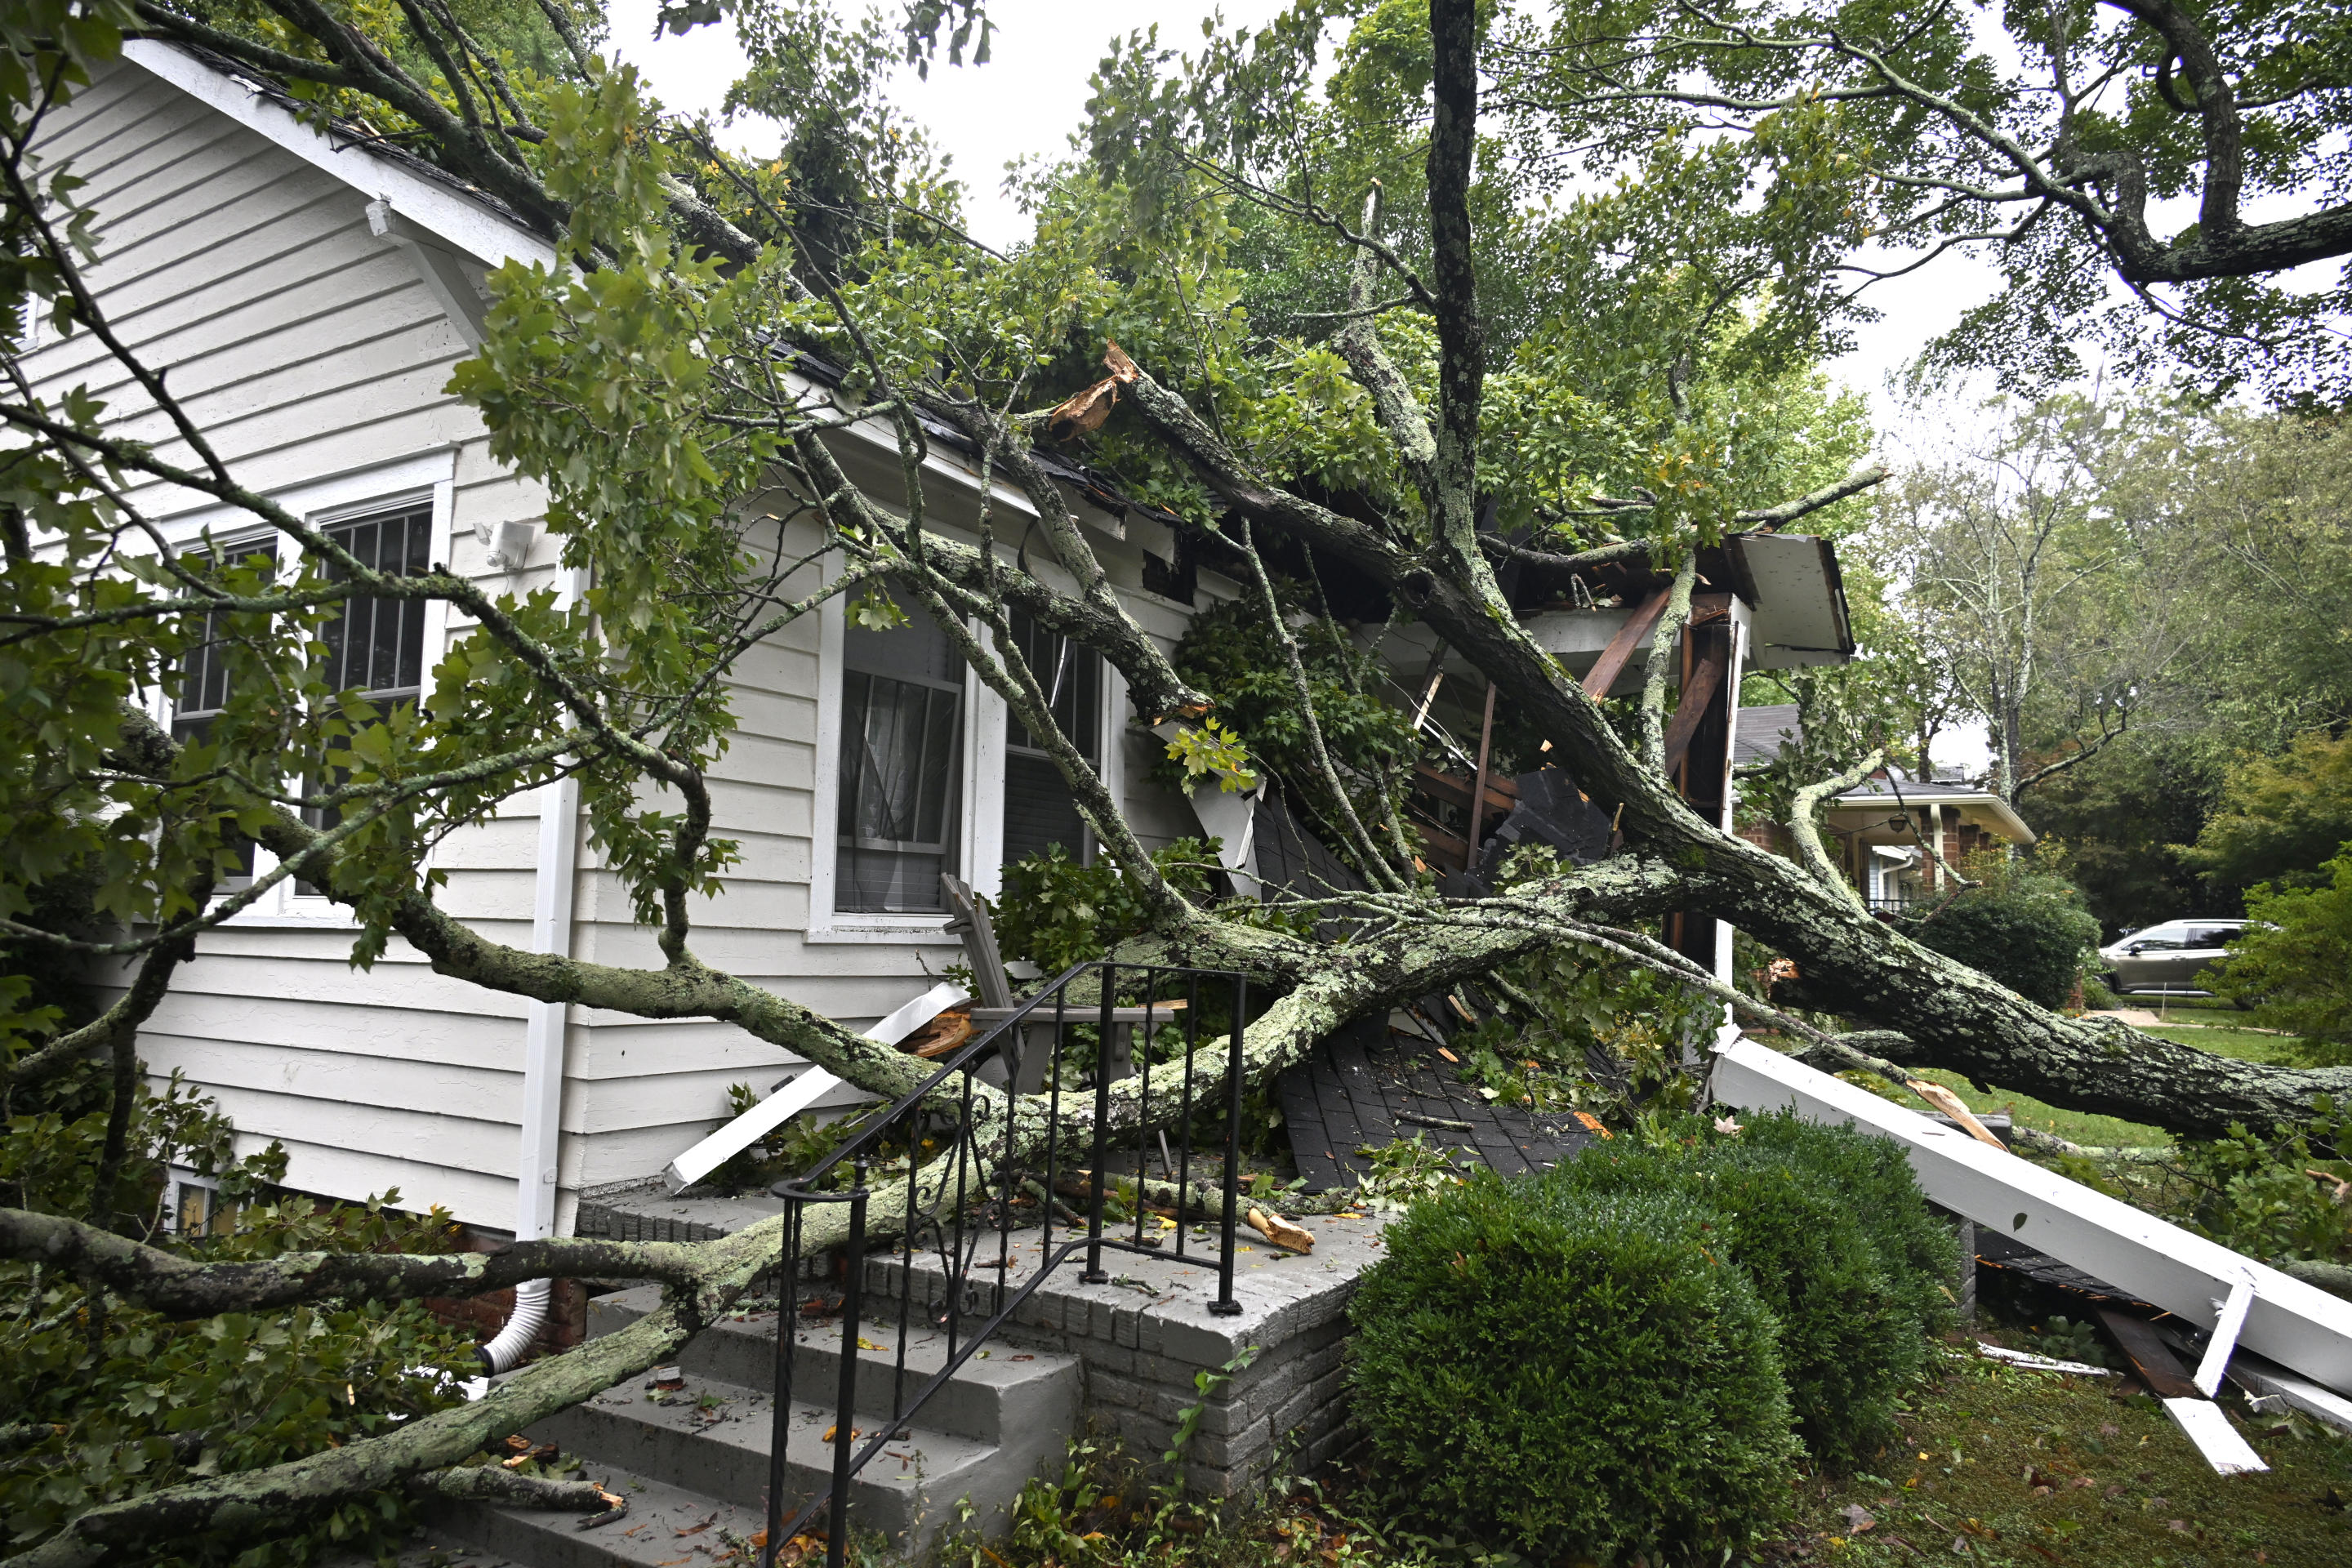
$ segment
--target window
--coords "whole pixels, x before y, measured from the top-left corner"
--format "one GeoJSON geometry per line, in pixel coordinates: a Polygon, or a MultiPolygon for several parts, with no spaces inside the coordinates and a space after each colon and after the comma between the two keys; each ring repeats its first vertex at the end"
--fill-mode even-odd
{"type": "Polygon", "coordinates": [[[940,873],[957,868],[960,842],[965,669],[943,631],[925,615],[916,611],[901,627],[880,632],[852,625],[845,630],[836,864],[835,909],[843,912],[922,913],[944,910],[940,873]]]}
{"type": "MultiPolygon", "coordinates": [[[[421,691],[426,604],[423,599],[352,598],[320,631],[328,651],[323,678],[332,690],[356,689],[382,712],[401,702],[415,702],[421,691]]],[[[337,523],[322,531],[366,566],[387,575],[421,575],[429,570],[434,511],[427,501],[400,510],[337,523]]],[[[306,807],[305,817],[314,827],[331,827],[341,819],[339,807],[306,807]]],[[[330,581],[348,580],[348,571],[331,562],[325,573],[330,581]]],[[[341,782],[341,775],[311,781],[311,789],[324,789],[341,782]]],[[[322,890],[307,882],[297,882],[297,892],[313,896],[322,890]]]]}
{"type": "MultiPolygon", "coordinates": [[[[1016,720],[1008,717],[1002,859],[1010,865],[1058,843],[1072,860],[1090,861],[1095,846],[1075,805],[1068,785],[1049,755],[1016,720]]],[[[1017,608],[1010,616],[1014,643],[1046,693],[1056,723],[1089,762],[1098,763],[1102,674],[1099,655],[1040,626],[1017,608]]]]}
{"type": "MultiPolygon", "coordinates": [[[[330,649],[325,679],[335,690],[356,689],[380,706],[404,699],[414,700],[421,688],[425,605],[422,599],[399,600],[368,597],[347,601],[342,613],[324,626],[321,637],[330,649]]],[[[433,531],[431,505],[423,503],[398,512],[339,523],[324,531],[365,565],[386,575],[423,575],[429,568],[433,531]]],[[[343,581],[348,574],[331,563],[326,574],[330,581],[343,581]]]]}
{"type": "MultiPolygon", "coordinates": [[[[216,612],[206,616],[202,639],[184,656],[170,727],[173,738],[184,742],[206,739],[229,697],[229,675],[223,638],[226,635],[225,616],[216,612]]],[[[207,571],[257,556],[275,563],[276,536],[265,535],[215,544],[207,571]]],[[[224,871],[218,880],[218,890],[233,890],[249,886],[253,876],[253,846],[240,836],[236,840],[236,869],[224,871]]]]}
{"type": "Polygon", "coordinates": [[[2191,949],[2207,950],[2221,949],[2242,933],[2242,927],[2206,927],[2197,929],[2190,936],[2188,944],[2191,949]]]}

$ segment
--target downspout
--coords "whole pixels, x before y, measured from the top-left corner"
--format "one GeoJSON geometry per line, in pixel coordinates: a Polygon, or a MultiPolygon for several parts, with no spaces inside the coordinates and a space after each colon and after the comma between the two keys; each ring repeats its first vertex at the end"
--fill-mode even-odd
{"type": "MultiPolygon", "coordinates": [[[[515,1234],[518,1240],[540,1239],[553,1235],[558,1188],[562,1107],[568,1007],[564,1003],[534,1001],[527,1005],[515,1234]]],[[[579,787],[576,777],[564,776],[539,790],[540,832],[535,880],[532,952],[570,956],[576,878],[579,787]]],[[[546,1325],[551,1299],[551,1281],[539,1279],[517,1286],[513,1313],[497,1336],[477,1351],[492,1375],[512,1370],[546,1325]]],[[[559,589],[562,605],[576,603],[584,586],[584,569],[563,568],[559,589]]]]}

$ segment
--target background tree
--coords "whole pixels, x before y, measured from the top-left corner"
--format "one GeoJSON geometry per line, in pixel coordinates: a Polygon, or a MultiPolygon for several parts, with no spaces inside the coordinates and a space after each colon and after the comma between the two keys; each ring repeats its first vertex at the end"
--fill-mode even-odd
{"type": "MultiPolygon", "coordinates": [[[[2143,925],[2184,913],[2236,913],[2242,890],[2258,879],[2311,876],[2336,846],[2326,826],[2328,772],[2297,738],[2336,735],[2352,714],[2352,676],[2340,627],[2352,598],[2352,533],[2346,531],[2352,455],[2340,417],[2265,414],[2142,398],[2125,421],[2134,431],[2100,479],[2100,503],[2130,542],[2119,572],[2095,581],[2082,617],[2059,630],[2061,639],[2111,639],[2158,601],[2172,651],[2161,668],[2136,686],[2133,730],[2099,756],[2039,786],[2023,803],[2030,822],[2063,841],[2069,867],[2108,928],[2143,925]],[[2247,846],[2282,832],[2295,847],[2245,858],[2222,849],[2223,838],[2247,846]],[[2308,833],[2256,825],[2306,816],[2308,833]],[[2290,776],[2315,790],[2306,801],[2290,776]]],[[[2044,730],[2032,743],[2054,747],[2063,739],[2044,730]]]]}
{"type": "Polygon", "coordinates": [[[1987,787],[2007,801],[2095,755],[2130,727],[2142,687],[2159,677],[2170,651],[2160,597],[2128,590],[2137,577],[2134,542],[2103,503],[2102,482],[2124,437],[2112,411],[2095,402],[2063,396],[2029,408],[1998,409],[1994,434],[1915,464],[1885,500],[1876,531],[1917,617],[1921,642],[1987,724],[1993,763],[1987,787]]]}
{"type": "MultiPolygon", "coordinates": [[[[1759,164],[1794,169],[1809,198],[1851,215],[1843,276],[1856,286],[1958,248],[1980,253],[2000,267],[2006,288],[1930,350],[1925,370],[1976,369],[2042,388],[2081,380],[2088,342],[2125,374],[2176,365],[2215,392],[2244,384],[2279,400],[2339,401],[2347,383],[2339,334],[2350,297],[2341,278],[2288,274],[2352,254],[2352,208],[2327,173],[2352,104],[2352,43],[2341,8],[2315,0],[2189,7],[2162,0],[2083,0],[2007,10],[1980,35],[1969,7],[1774,0],[1724,4],[1645,3],[1532,13],[1509,31],[1497,97],[1517,127],[1598,170],[1638,158],[1662,137],[1686,147],[1734,130],[1759,164]],[[1791,143],[1825,150],[1811,161],[1790,153],[1791,143]]],[[[1833,290],[1848,320],[1857,319],[1852,289],[1833,290]]]]}

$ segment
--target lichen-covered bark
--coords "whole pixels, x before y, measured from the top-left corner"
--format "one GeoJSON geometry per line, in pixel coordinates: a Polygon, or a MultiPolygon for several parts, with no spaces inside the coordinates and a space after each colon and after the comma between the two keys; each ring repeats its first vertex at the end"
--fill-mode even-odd
{"type": "Polygon", "coordinates": [[[1797,959],[1809,987],[1855,1017],[1872,1020],[1902,1037],[1883,1039],[1874,1048],[1902,1066],[1943,1068],[2061,1106],[2157,1125],[2188,1137],[2218,1137],[2237,1121],[2260,1129],[2308,1119],[2317,1096],[2352,1096],[2352,1068],[2295,1069],[2239,1061],[2166,1040],[2111,1021],[2069,1019],[2029,1002],[1979,972],[1918,945],[1851,905],[1788,860],[1718,834],[1698,847],[1705,867],[1694,878],[1695,903],[1797,959]]]}
{"type": "Polygon", "coordinates": [[[236,1311],[256,1311],[326,1300],[407,1300],[426,1297],[466,1297],[547,1278],[639,1278],[690,1287],[703,1273],[695,1254],[677,1245],[555,1237],[520,1242],[489,1252],[425,1256],[344,1252],[300,1252],[258,1260],[205,1264],[67,1217],[0,1207],[0,1257],[60,1268],[139,1307],[178,1320],[236,1311]]]}

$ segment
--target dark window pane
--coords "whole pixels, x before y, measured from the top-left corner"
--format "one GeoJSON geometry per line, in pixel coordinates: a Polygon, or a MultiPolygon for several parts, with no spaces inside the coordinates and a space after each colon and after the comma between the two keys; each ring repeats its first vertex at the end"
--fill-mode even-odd
{"type": "MultiPolygon", "coordinates": [[[[1058,767],[1017,719],[1008,719],[1003,858],[1010,865],[1058,842],[1072,860],[1090,861],[1094,847],[1058,767]]],[[[1011,613],[1013,641],[1047,698],[1055,724],[1088,761],[1098,763],[1102,666],[1096,652],[1063,638],[1016,609],[1011,613]]]]}
{"type": "MultiPolygon", "coordinates": [[[[218,865],[215,892],[236,891],[249,886],[254,876],[254,842],[231,827],[225,836],[226,854],[218,865]]],[[[192,716],[183,713],[175,717],[170,729],[173,738],[184,742],[207,739],[214,723],[214,715],[192,716]]]]}
{"type": "MultiPolygon", "coordinates": [[[[226,706],[228,695],[228,676],[225,652],[218,640],[226,632],[225,616],[207,615],[199,641],[184,658],[174,714],[179,721],[208,717],[226,706]]],[[[209,556],[194,552],[183,557],[184,563],[204,571],[260,556],[274,563],[277,544],[274,538],[223,543],[209,556]]]]}
{"type": "MultiPolygon", "coordinates": [[[[1010,612],[1014,644],[1045,693],[1056,725],[1089,761],[1097,761],[1101,675],[1100,656],[1050,631],[1018,609],[1010,612]]],[[[1038,750],[1037,742],[1016,719],[1008,721],[1008,745],[1025,750],[1038,750]]]]}
{"type": "MultiPolygon", "coordinates": [[[[321,630],[329,653],[326,679],[336,689],[355,689],[371,696],[413,695],[421,686],[425,605],[423,601],[368,598],[354,599],[321,630]]],[[[432,540],[431,507],[420,506],[394,514],[335,525],[326,531],[365,566],[389,575],[418,575],[429,568],[432,540]]],[[[325,572],[330,581],[342,581],[348,574],[332,563],[325,572]]]]}
{"type": "Polygon", "coordinates": [[[1049,760],[1013,752],[1007,758],[1003,856],[1007,864],[1019,861],[1058,843],[1069,859],[1081,859],[1088,835],[1063,778],[1049,760]]]}
{"type": "MultiPolygon", "coordinates": [[[[320,636],[329,651],[324,679],[332,689],[359,691],[381,709],[416,700],[421,687],[425,602],[368,596],[347,601],[341,613],[323,626],[320,636]]],[[[391,576],[420,575],[430,567],[434,516],[430,505],[422,503],[395,512],[331,525],[324,531],[364,567],[391,576]]],[[[340,808],[306,809],[305,816],[313,826],[331,827],[341,819],[340,808]]],[[[318,794],[346,781],[339,775],[311,777],[307,791],[318,794]]],[[[324,574],[330,581],[344,581],[350,575],[339,563],[330,563],[324,574]]],[[[320,889],[299,882],[298,891],[313,894],[320,889]]]]}
{"type": "MultiPolygon", "coordinates": [[[[230,682],[226,649],[220,640],[226,634],[226,616],[207,614],[199,640],[184,657],[171,728],[173,738],[184,742],[208,739],[215,719],[229,699],[230,682]]],[[[182,559],[200,570],[249,561],[257,555],[275,563],[277,545],[275,536],[242,541],[232,541],[215,546],[209,554],[193,551],[182,559]]],[[[231,890],[249,885],[253,872],[253,845],[239,835],[231,837],[234,869],[224,869],[217,885],[221,890],[231,890]]]]}

